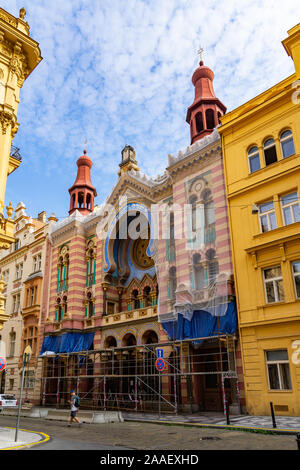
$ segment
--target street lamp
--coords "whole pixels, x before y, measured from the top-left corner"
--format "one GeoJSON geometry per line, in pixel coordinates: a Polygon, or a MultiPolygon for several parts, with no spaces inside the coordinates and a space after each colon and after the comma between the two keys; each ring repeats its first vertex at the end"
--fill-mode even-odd
{"type": "Polygon", "coordinates": [[[30,345],[27,345],[23,353],[23,365],[21,383],[20,395],[19,399],[18,410],[17,421],[15,437],[15,442],[17,441],[19,424],[20,422],[20,415],[22,403],[22,397],[24,382],[25,368],[27,364],[28,366],[31,357],[32,351],[30,345]]]}

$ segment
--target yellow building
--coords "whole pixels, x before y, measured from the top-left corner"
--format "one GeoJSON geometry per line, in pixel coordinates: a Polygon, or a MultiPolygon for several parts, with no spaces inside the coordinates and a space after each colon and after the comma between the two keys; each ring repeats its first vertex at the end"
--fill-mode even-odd
{"type": "Polygon", "coordinates": [[[275,414],[300,416],[300,199],[300,23],[288,31],[289,36],[283,41],[283,46],[294,62],[295,73],[258,96],[222,117],[219,130],[222,140],[227,195],[239,316],[239,323],[247,410],[249,414],[261,415],[270,414],[270,402],[274,402],[275,414]]]}
{"type": "MultiPolygon", "coordinates": [[[[38,43],[29,36],[29,26],[25,19],[26,12],[23,7],[19,13],[19,19],[0,8],[0,249],[7,249],[14,240],[13,234],[14,228],[14,223],[12,219],[13,208],[10,203],[6,208],[7,212],[7,219],[3,213],[7,176],[18,167],[20,163],[20,159],[17,152],[12,149],[12,141],[18,129],[19,125],[17,121],[17,110],[20,99],[20,90],[25,80],[42,59],[38,43]]],[[[3,323],[7,318],[4,308],[4,296],[1,294],[4,286],[3,280],[0,279],[0,331],[3,323]]]]}

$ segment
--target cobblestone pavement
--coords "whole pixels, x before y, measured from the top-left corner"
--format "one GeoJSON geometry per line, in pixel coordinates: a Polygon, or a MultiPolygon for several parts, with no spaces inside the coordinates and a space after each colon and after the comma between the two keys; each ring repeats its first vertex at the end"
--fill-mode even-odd
{"type": "MultiPolygon", "coordinates": [[[[226,425],[226,420],[223,414],[219,413],[205,413],[189,415],[163,415],[159,418],[158,414],[125,412],[123,415],[126,420],[159,421],[174,422],[207,424],[226,425]]],[[[272,429],[273,425],[271,416],[256,416],[241,415],[237,416],[230,416],[230,424],[237,426],[243,426],[247,427],[272,429]]],[[[280,416],[276,416],[276,426],[278,430],[282,429],[287,430],[300,431],[300,417],[280,416]]]]}
{"type": "MultiPolygon", "coordinates": [[[[70,450],[85,450],[92,449],[101,451],[105,449],[134,450],[252,450],[297,450],[296,435],[270,435],[232,430],[163,425],[147,422],[130,422],[103,424],[83,424],[81,428],[77,426],[67,427],[67,423],[33,418],[21,418],[21,427],[37,432],[43,432],[51,436],[51,441],[34,447],[30,450],[59,450],[63,449],[70,450]]],[[[15,426],[15,417],[0,416],[0,426],[15,426]]]]}

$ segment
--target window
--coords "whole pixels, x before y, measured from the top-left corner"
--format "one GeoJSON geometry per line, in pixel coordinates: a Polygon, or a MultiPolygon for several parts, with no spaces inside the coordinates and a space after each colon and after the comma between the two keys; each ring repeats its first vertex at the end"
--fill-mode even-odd
{"type": "Polygon", "coordinates": [[[300,260],[292,263],[292,270],[294,279],[296,295],[297,298],[300,298],[300,260]]]}
{"type": "Polygon", "coordinates": [[[196,290],[200,290],[204,288],[205,284],[204,269],[202,265],[201,264],[201,254],[197,253],[193,255],[193,259],[194,277],[195,284],[194,286],[196,290]]]}
{"type": "Polygon", "coordinates": [[[264,232],[277,228],[276,217],[275,212],[274,205],[273,201],[259,205],[259,216],[261,227],[261,231],[264,232]]]}
{"type": "Polygon", "coordinates": [[[29,293],[29,306],[32,306],[36,304],[36,295],[37,287],[31,287],[29,293]]]}
{"type": "Polygon", "coordinates": [[[10,342],[9,353],[9,357],[13,357],[15,353],[16,334],[15,332],[11,332],[10,335],[10,342]]]}
{"type": "Polygon", "coordinates": [[[279,350],[266,351],[266,360],[268,375],[269,386],[270,390],[292,390],[291,382],[289,364],[288,355],[287,350],[283,349],[279,350]]]}
{"type": "Polygon", "coordinates": [[[211,249],[210,249],[206,252],[207,266],[208,276],[208,280],[209,284],[211,284],[215,282],[218,274],[219,274],[219,264],[217,260],[215,258],[216,254],[215,250],[211,249]]]}
{"type": "Polygon", "coordinates": [[[140,303],[138,297],[138,291],[136,290],[135,289],[132,293],[133,308],[136,309],[140,308],[140,303]]]}
{"type": "Polygon", "coordinates": [[[26,327],[28,328],[24,329],[23,338],[23,352],[28,345],[31,347],[32,351],[32,355],[34,355],[36,354],[37,342],[37,327],[26,327]]]}
{"type": "Polygon", "coordinates": [[[200,133],[203,129],[204,128],[203,123],[202,113],[200,112],[196,114],[195,119],[196,123],[196,127],[197,133],[200,133]]]}
{"type": "Polygon", "coordinates": [[[264,269],[263,273],[264,279],[266,298],[268,303],[277,302],[284,300],[283,279],[282,280],[281,267],[277,266],[272,268],[264,269]]]}
{"type": "Polygon", "coordinates": [[[298,200],[298,194],[299,193],[295,192],[281,197],[281,203],[283,214],[285,225],[288,225],[300,221],[300,210],[298,200]]]}
{"type": "Polygon", "coordinates": [[[16,280],[18,280],[22,278],[23,270],[23,263],[21,263],[16,265],[16,280]]]}
{"type": "Polygon", "coordinates": [[[194,195],[190,197],[189,202],[191,205],[192,223],[192,231],[195,232],[197,227],[196,228],[197,222],[197,197],[194,195]]]}
{"type": "Polygon", "coordinates": [[[20,303],[20,293],[13,295],[12,314],[13,312],[13,314],[18,312],[19,311],[20,303]]]}
{"type": "Polygon", "coordinates": [[[214,111],[212,109],[208,109],[205,114],[206,116],[206,125],[207,129],[214,129],[215,125],[214,111]]]}
{"type": "Polygon", "coordinates": [[[258,147],[254,146],[256,147],[252,147],[248,152],[248,157],[250,173],[252,173],[259,170],[260,169],[260,165],[259,152],[258,147]]]}
{"type": "MultiPolygon", "coordinates": [[[[107,302],[107,312],[108,316],[110,314],[114,314],[115,312],[115,303],[113,302],[107,302]]],[[[92,316],[92,315],[93,314],[89,315],[92,316]]]]}
{"type": "Polygon", "coordinates": [[[283,158],[286,158],[296,153],[295,152],[293,137],[292,134],[293,133],[289,130],[285,130],[287,131],[282,132],[280,136],[280,140],[283,158]]]}
{"type": "Polygon", "coordinates": [[[277,161],[277,156],[275,142],[273,138],[272,138],[265,141],[264,146],[264,150],[265,162],[266,166],[267,166],[277,161]]]}
{"type": "Polygon", "coordinates": [[[152,305],[152,298],[150,292],[151,292],[151,288],[148,286],[147,286],[143,289],[144,307],[147,307],[152,305]]]}
{"type": "Polygon", "coordinates": [[[94,249],[90,249],[88,252],[87,259],[87,286],[92,286],[95,282],[95,270],[96,264],[94,252],[94,249]]]}
{"type": "Polygon", "coordinates": [[[9,279],[9,270],[7,270],[3,271],[3,274],[2,274],[4,282],[7,284],[9,279]]]}
{"type": "Polygon", "coordinates": [[[34,388],[35,379],[34,375],[34,371],[25,371],[24,378],[24,388],[30,388],[30,389],[34,388]]]}
{"type": "Polygon", "coordinates": [[[174,301],[176,298],[177,280],[176,267],[171,267],[169,271],[169,298],[174,301]]]}
{"type": "Polygon", "coordinates": [[[19,239],[16,239],[14,245],[14,250],[17,251],[20,247],[20,243],[19,239]]]}
{"type": "Polygon", "coordinates": [[[215,223],[214,204],[212,199],[212,195],[210,190],[205,190],[202,194],[202,198],[204,205],[204,211],[205,227],[207,227],[215,223]]]}
{"type": "Polygon", "coordinates": [[[41,270],[41,254],[34,256],[33,259],[33,272],[36,272],[41,270]]]}

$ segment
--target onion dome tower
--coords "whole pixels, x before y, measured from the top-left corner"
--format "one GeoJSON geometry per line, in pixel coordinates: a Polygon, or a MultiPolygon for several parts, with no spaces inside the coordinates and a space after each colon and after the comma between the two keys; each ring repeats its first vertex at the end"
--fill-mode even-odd
{"type": "Polygon", "coordinates": [[[204,137],[212,133],[214,128],[220,123],[220,117],[226,112],[226,108],[220,100],[215,95],[213,85],[214,73],[210,68],[204,65],[201,55],[203,50],[200,49],[200,59],[199,67],[193,72],[192,81],[195,87],[195,96],[194,101],[187,111],[186,120],[190,126],[191,144],[204,137]]]}
{"type": "Polygon", "coordinates": [[[77,160],[77,164],[78,170],[76,179],[73,185],[69,190],[70,198],[70,203],[69,216],[77,209],[82,215],[87,215],[94,210],[94,199],[97,195],[96,188],[92,185],[90,172],[92,165],[92,161],[86,154],[86,150],[84,150],[84,154],[77,160]]]}

